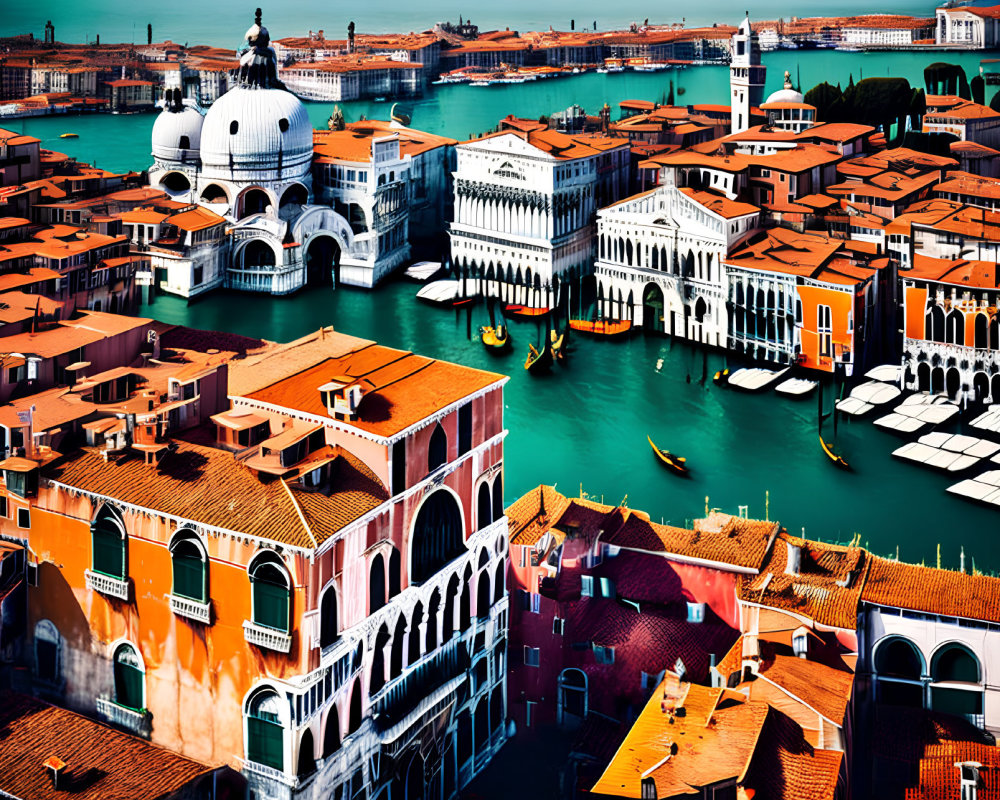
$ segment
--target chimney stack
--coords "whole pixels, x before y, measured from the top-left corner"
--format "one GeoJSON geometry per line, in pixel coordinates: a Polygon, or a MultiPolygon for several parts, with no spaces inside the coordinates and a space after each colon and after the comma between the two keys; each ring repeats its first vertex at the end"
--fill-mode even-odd
{"type": "Polygon", "coordinates": [[[59,790],[59,777],[68,765],[56,756],[52,755],[47,758],[42,764],[52,779],[54,789],[59,790]]]}

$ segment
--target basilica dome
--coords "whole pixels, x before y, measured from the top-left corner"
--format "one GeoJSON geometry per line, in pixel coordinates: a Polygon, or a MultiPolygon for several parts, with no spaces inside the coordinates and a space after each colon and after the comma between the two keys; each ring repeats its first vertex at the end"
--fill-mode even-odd
{"type": "Polygon", "coordinates": [[[201,137],[202,174],[204,178],[257,182],[282,181],[309,175],[313,153],[313,129],[303,103],[278,80],[274,50],[269,45],[269,35],[258,18],[257,22],[247,35],[249,48],[242,54],[239,83],[215,101],[206,115],[201,137]]]}
{"type": "Polygon", "coordinates": [[[152,155],[158,162],[188,164],[197,163],[204,117],[193,105],[174,101],[168,97],[164,109],[155,120],[152,131],[152,155]]]}

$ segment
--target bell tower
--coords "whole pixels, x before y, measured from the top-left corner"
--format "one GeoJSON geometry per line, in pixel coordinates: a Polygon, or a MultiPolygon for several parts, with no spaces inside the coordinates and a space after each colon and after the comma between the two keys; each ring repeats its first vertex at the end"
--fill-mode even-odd
{"type": "Polygon", "coordinates": [[[752,29],[747,11],[747,16],[741,23],[731,42],[731,64],[730,73],[731,95],[731,133],[738,133],[750,128],[750,108],[759,107],[762,102],[766,71],[766,67],[762,65],[758,36],[752,29]]]}

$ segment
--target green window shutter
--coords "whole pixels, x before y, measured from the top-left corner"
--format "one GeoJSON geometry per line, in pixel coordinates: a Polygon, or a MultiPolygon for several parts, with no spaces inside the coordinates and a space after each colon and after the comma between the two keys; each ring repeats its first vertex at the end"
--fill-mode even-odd
{"type": "Polygon", "coordinates": [[[248,760],[258,763],[264,764],[278,770],[283,770],[283,732],[281,726],[275,722],[253,717],[248,717],[248,760]]]}
{"type": "Polygon", "coordinates": [[[94,571],[120,580],[124,580],[124,541],[117,532],[111,532],[96,528],[93,533],[93,567],[94,571]]]}
{"type": "Polygon", "coordinates": [[[205,564],[202,559],[191,555],[175,553],[173,557],[173,594],[205,603],[205,564]]]}
{"type": "Polygon", "coordinates": [[[116,702],[120,705],[136,710],[141,710],[143,703],[143,691],[144,673],[137,668],[118,661],[115,665],[115,682],[116,702]]]}
{"type": "Polygon", "coordinates": [[[253,617],[254,623],[267,627],[287,632],[289,627],[289,591],[286,587],[259,580],[253,583],[254,602],[253,617]]]}

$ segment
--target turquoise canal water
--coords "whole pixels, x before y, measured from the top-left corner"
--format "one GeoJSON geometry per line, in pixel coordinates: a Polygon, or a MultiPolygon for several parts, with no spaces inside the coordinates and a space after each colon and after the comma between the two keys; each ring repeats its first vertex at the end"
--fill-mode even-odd
{"type": "MultiPolygon", "coordinates": [[[[541,482],[553,484],[571,496],[583,490],[598,499],[645,510],[655,519],[682,525],[704,514],[706,504],[735,513],[745,504],[752,516],[778,520],[791,531],[830,541],[846,542],[856,534],[877,553],[905,558],[934,564],[939,542],[944,565],[958,566],[960,545],[980,569],[1000,568],[1000,550],[994,537],[997,514],[944,494],[952,479],[893,460],[890,454],[902,441],[864,422],[840,423],[838,444],[856,469],[851,474],[838,471],[820,451],[817,438],[817,398],[787,401],[770,392],[753,396],[715,387],[710,376],[725,363],[723,353],[709,353],[663,337],[637,335],[624,342],[598,342],[579,337],[573,339],[570,363],[546,376],[529,376],[522,367],[528,341],[539,341],[535,322],[512,322],[513,349],[501,357],[485,351],[474,332],[489,320],[483,304],[468,313],[430,307],[413,299],[418,285],[398,280],[370,292],[348,288],[307,290],[285,299],[223,293],[192,303],[160,295],[141,312],[168,322],[286,341],[325,325],[387,345],[510,375],[505,391],[505,426],[511,431],[505,443],[506,497],[508,503],[541,482]],[[688,457],[693,474],[687,480],[668,473],[655,461],[645,436],[688,457]],[[471,321],[473,340],[465,335],[471,321]]],[[[832,385],[826,393],[827,408],[832,399],[832,385]]]]}
{"type": "MultiPolygon", "coordinates": [[[[41,38],[46,20],[52,19],[59,41],[92,41],[99,34],[103,42],[146,42],[146,24],[152,23],[154,39],[235,47],[251,22],[255,5],[260,5],[273,39],[304,35],[310,30],[324,30],[327,38],[344,38],[349,20],[355,21],[359,32],[422,31],[448,19],[457,23],[460,13],[484,30],[511,28],[517,30],[567,30],[575,18],[577,31],[596,23],[599,30],[620,29],[634,22],[669,23],[684,21],[688,27],[739,22],[747,8],[755,20],[788,18],[790,14],[823,16],[871,13],[873,6],[863,0],[811,0],[794,8],[781,0],[757,0],[752,4],[733,0],[706,0],[693,6],[685,4],[652,3],[647,0],[619,0],[610,6],[601,0],[541,2],[537,0],[507,0],[503,3],[463,3],[452,0],[423,0],[419,4],[397,0],[370,0],[364,3],[322,3],[317,0],[283,0],[279,3],[222,0],[207,6],[200,0],[179,0],[128,7],[120,0],[89,0],[85,2],[63,0],[43,0],[39,2],[7,3],[0,21],[0,36],[30,32],[41,38]]],[[[876,11],[934,16],[934,4],[912,0],[883,0],[876,11]]]]}
{"type": "MultiPolygon", "coordinates": [[[[491,129],[508,113],[533,119],[578,104],[594,114],[607,102],[617,118],[619,102],[626,99],[661,99],[669,90],[669,81],[674,81],[676,103],[728,103],[728,68],[724,66],[703,66],[658,73],[587,74],[514,85],[475,87],[464,85],[431,87],[425,96],[412,103],[413,127],[462,140],[491,129]]],[[[150,163],[150,134],[154,114],[122,116],[102,115],[33,118],[5,123],[9,127],[41,138],[44,146],[115,171],[144,170],[150,163]],[[79,139],[59,139],[63,132],[78,132],[79,139]]],[[[766,93],[780,89],[786,69],[807,89],[827,79],[846,85],[852,74],[856,81],[863,77],[906,77],[912,85],[923,87],[923,68],[937,57],[962,66],[970,77],[976,75],[983,53],[928,54],[915,52],[854,54],[825,50],[801,51],[779,51],[763,54],[768,69],[766,93]]],[[[392,104],[360,101],[341,104],[349,122],[362,117],[387,119],[392,104]]],[[[307,107],[314,126],[325,128],[334,104],[310,102],[307,107]]]]}
{"type": "MultiPolygon", "coordinates": [[[[785,401],[772,393],[745,396],[700,382],[706,367],[704,353],[668,339],[638,336],[622,343],[599,343],[576,338],[571,366],[537,380],[521,368],[527,342],[538,334],[533,323],[514,324],[514,352],[496,359],[466,337],[466,317],[416,303],[412,283],[392,283],[375,291],[311,290],[286,299],[220,294],[192,304],[162,295],[143,312],[169,322],[285,341],[326,325],[390,345],[512,375],[506,389],[506,496],[509,501],[541,482],[552,483],[571,495],[583,490],[610,503],[622,501],[678,525],[704,513],[706,503],[735,513],[744,504],[752,515],[780,520],[789,530],[829,541],[847,542],[856,534],[876,552],[933,564],[940,544],[943,565],[958,566],[960,546],[979,569],[1000,570],[1000,546],[993,535],[996,513],[946,495],[947,477],[892,460],[890,453],[901,441],[865,422],[841,426],[839,444],[856,471],[840,473],[821,454],[816,436],[817,401],[785,401]],[[646,442],[647,433],[660,445],[688,456],[693,470],[691,479],[677,479],[657,466],[646,442]]],[[[670,73],[604,75],[592,74],[516,86],[481,88],[458,86],[435,88],[414,105],[413,126],[459,138],[489,129],[508,113],[533,118],[577,103],[591,111],[627,98],[659,99],[672,79],[685,89],[678,102],[728,102],[728,70],[724,67],[694,67],[670,73]]],[[[43,139],[46,145],[113,170],[144,169],[148,164],[152,115],[32,119],[13,126],[43,139]],[[59,133],[79,132],[80,139],[60,140],[59,133]]],[[[922,86],[922,68],[935,57],[920,53],[845,54],[828,51],[785,51],[766,54],[769,92],[778,88],[786,68],[807,88],[821,81],[878,76],[900,76],[922,86]]],[[[387,117],[388,104],[345,103],[346,118],[387,117]]],[[[981,53],[951,53],[940,56],[976,74],[981,53]]],[[[309,104],[314,125],[324,126],[333,104],[309,104]]],[[[721,353],[707,356],[708,375],[724,364],[721,353]]],[[[473,312],[472,330],[487,321],[481,307],[473,312]]]]}

